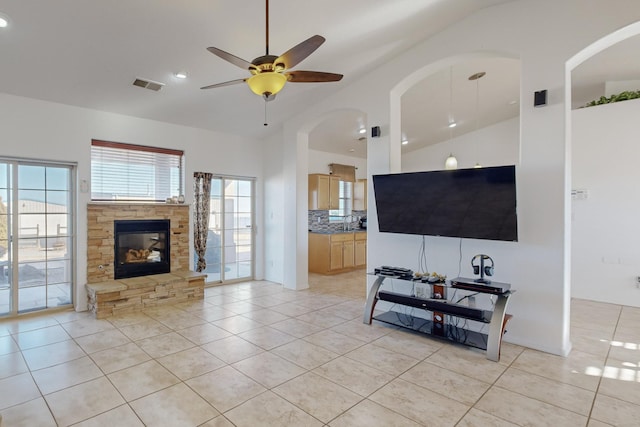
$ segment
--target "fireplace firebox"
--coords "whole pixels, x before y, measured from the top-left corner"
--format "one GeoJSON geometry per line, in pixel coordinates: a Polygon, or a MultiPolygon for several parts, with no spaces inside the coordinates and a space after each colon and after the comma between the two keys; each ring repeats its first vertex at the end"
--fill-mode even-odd
{"type": "Polygon", "coordinates": [[[170,220],[114,220],[114,252],[115,256],[114,267],[114,279],[120,279],[166,273],[170,273],[170,220]]]}

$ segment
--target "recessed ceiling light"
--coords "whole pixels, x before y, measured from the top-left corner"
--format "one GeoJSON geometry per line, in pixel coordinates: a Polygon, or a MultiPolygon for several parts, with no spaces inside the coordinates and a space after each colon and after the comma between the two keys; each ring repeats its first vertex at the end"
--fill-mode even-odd
{"type": "Polygon", "coordinates": [[[518,101],[516,100],[512,100],[508,102],[508,105],[514,105],[518,103],[518,101]]]}
{"type": "Polygon", "coordinates": [[[408,140],[404,139],[406,140],[402,140],[402,145],[406,145],[408,144],[408,140]]]}
{"type": "Polygon", "coordinates": [[[0,28],[4,28],[8,26],[9,20],[7,16],[2,14],[0,14],[0,28]]]}
{"type": "Polygon", "coordinates": [[[453,128],[457,126],[457,123],[455,121],[451,121],[453,122],[450,122],[448,126],[449,128],[453,128]]]}
{"type": "Polygon", "coordinates": [[[174,76],[179,79],[186,79],[187,77],[187,73],[183,71],[179,71],[179,72],[174,73],[174,76]]]}
{"type": "Polygon", "coordinates": [[[349,152],[355,152],[355,149],[351,148],[350,150],[349,148],[349,152]]]}
{"type": "Polygon", "coordinates": [[[366,133],[366,129],[364,128],[360,129],[359,132],[360,134],[364,134],[366,133]]]}

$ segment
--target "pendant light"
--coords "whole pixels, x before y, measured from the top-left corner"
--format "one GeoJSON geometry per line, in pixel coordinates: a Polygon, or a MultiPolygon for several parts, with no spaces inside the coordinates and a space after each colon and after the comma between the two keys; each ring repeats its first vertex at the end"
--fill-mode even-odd
{"type": "Polygon", "coordinates": [[[471,75],[468,79],[476,82],[476,101],[475,122],[476,120],[475,127],[475,140],[476,162],[473,168],[482,168],[482,167],[478,160],[479,152],[478,132],[479,124],[479,79],[487,74],[483,71],[471,75]]]}
{"type": "MultiPolygon", "coordinates": [[[[449,141],[453,140],[452,139],[453,133],[453,129],[456,125],[452,112],[453,102],[452,103],[453,91],[452,87],[453,85],[453,68],[451,65],[450,69],[449,94],[449,121],[448,125],[449,131],[449,141]]],[[[450,170],[457,169],[458,165],[457,158],[451,152],[449,156],[445,161],[445,169],[450,170]]]]}
{"type": "Polygon", "coordinates": [[[445,169],[450,170],[457,169],[457,163],[458,165],[457,159],[451,152],[449,156],[445,161],[445,169]]]}

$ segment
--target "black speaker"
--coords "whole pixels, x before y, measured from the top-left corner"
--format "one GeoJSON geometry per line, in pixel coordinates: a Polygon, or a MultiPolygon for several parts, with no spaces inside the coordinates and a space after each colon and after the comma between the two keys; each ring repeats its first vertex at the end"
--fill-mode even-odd
{"type": "Polygon", "coordinates": [[[371,135],[373,138],[380,137],[381,133],[380,128],[379,126],[375,126],[371,128],[371,135]]]}
{"type": "Polygon", "coordinates": [[[534,92],[534,107],[538,107],[545,106],[547,103],[547,90],[543,90],[539,91],[534,92]]]}

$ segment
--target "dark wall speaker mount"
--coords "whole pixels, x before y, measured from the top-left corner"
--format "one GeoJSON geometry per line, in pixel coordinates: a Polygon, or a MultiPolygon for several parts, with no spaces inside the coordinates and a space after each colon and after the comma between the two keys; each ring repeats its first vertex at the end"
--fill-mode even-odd
{"type": "Polygon", "coordinates": [[[543,90],[539,91],[534,92],[534,107],[541,107],[546,105],[547,103],[547,90],[543,90]]]}

